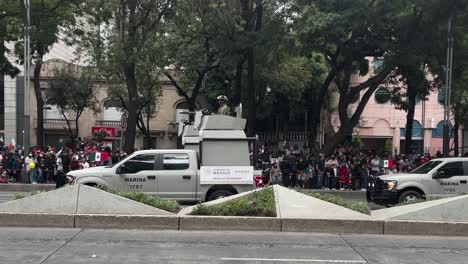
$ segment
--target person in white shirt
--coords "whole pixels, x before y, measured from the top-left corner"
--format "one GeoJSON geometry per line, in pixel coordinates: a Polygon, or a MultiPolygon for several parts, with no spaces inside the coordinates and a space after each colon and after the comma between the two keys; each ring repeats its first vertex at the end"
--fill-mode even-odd
{"type": "Polygon", "coordinates": [[[27,156],[25,160],[26,172],[28,173],[30,180],[31,183],[33,184],[37,184],[37,173],[36,168],[32,169],[30,168],[30,164],[33,163],[35,164],[37,162],[32,153],[29,153],[28,158],[27,156]]]}
{"type": "Polygon", "coordinates": [[[81,166],[83,169],[91,167],[90,166],[88,162],[87,162],[85,158],[83,158],[81,164],[81,166]]]}

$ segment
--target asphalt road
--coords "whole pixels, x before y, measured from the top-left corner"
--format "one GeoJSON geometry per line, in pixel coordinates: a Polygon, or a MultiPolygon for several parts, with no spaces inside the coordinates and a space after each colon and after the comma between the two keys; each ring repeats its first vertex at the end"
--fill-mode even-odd
{"type": "Polygon", "coordinates": [[[59,264],[65,263],[69,264],[80,263],[92,264],[97,263],[221,263],[229,264],[236,263],[364,263],[382,264],[395,263],[401,264],[434,263],[454,264],[467,263],[468,255],[468,238],[426,237],[367,235],[336,235],[301,233],[239,232],[200,232],[178,231],[110,230],[101,230],[18,228],[0,228],[0,262],[6,264],[30,263],[59,264]]]}

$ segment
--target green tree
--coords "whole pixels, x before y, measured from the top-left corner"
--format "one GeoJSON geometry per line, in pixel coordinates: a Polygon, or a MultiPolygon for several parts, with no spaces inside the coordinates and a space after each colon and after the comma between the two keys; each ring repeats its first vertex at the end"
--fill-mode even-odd
{"type": "MultiPolygon", "coordinates": [[[[454,155],[459,156],[461,148],[465,152],[465,146],[460,147],[458,130],[462,124],[464,127],[468,126],[468,119],[466,114],[468,111],[468,90],[466,85],[468,82],[468,29],[466,26],[468,22],[468,15],[464,12],[460,11],[464,9],[459,9],[459,12],[454,22],[454,53],[456,54],[454,57],[452,76],[453,80],[452,82],[451,101],[452,102],[451,109],[454,121],[453,133],[454,137],[454,155]]],[[[444,93],[444,90],[439,91],[444,93]]]]}
{"type": "Polygon", "coordinates": [[[166,36],[161,42],[161,46],[165,56],[164,66],[169,69],[163,72],[175,87],[180,95],[185,98],[188,104],[189,111],[193,111],[197,109],[196,100],[202,87],[207,74],[216,69],[226,60],[227,52],[225,41],[232,38],[232,23],[223,19],[228,11],[225,5],[222,5],[222,1],[214,1],[196,0],[179,2],[176,13],[170,20],[165,23],[164,28],[166,36]]]}
{"type": "Polygon", "coordinates": [[[12,77],[16,76],[19,72],[19,69],[13,65],[11,61],[7,58],[7,54],[11,52],[4,43],[13,42],[17,40],[21,31],[21,25],[19,13],[19,2],[14,0],[1,0],[0,3],[0,75],[9,75],[12,77]]]}
{"type": "Polygon", "coordinates": [[[325,94],[332,86],[336,86],[339,94],[338,107],[338,113],[340,121],[340,128],[331,138],[324,147],[324,153],[329,154],[351,134],[354,128],[358,123],[361,115],[369,99],[380,85],[389,81],[389,77],[405,58],[402,54],[409,54],[419,48],[412,45],[420,35],[415,33],[416,29],[424,30],[422,34],[433,29],[429,24],[443,20],[448,14],[439,14],[435,16],[433,12],[419,12],[419,7],[434,10],[440,9],[448,5],[439,1],[429,1],[423,6],[421,1],[373,1],[369,0],[349,1],[335,0],[337,1],[297,1],[296,11],[298,15],[296,20],[297,30],[305,49],[320,52],[326,57],[329,68],[327,77],[315,97],[309,99],[314,101],[313,108],[309,110],[311,114],[311,131],[316,131],[322,102],[325,94]],[[384,57],[384,63],[381,71],[371,76],[365,81],[357,85],[351,85],[351,77],[358,69],[360,75],[366,75],[369,71],[367,57],[384,57]],[[353,114],[348,114],[348,109],[353,99],[359,94],[363,94],[353,114]]]}
{"type": "Polygon", "coordinates": [[[70,138],[74,140],[79,136],[79,120],[85,110],[90,110],[95,114],[100,111],[99,103],[97,97],[96,76],[92,68],[80,68],[71,64],[69,65],[65,65],[64,68],[56,68],[51,79],[48,80],[48,87],[45,94],[47,103],[56,106],[65,120],[66,121],[70,138]],[[75,128],[73,130],[71,122],[74,121],[75,128]],[[74,116],[72,120],[70,120],[70,116],[74,116]]]}
{"type": "MultiPolygon", "coordinates": [[[[169,0],[127,0],[119,1],[89,0],[82,5],[88,19],[87,23],[95,27],[91,30],[86,31],[82,26],[78,40],[89,51],[94,63],[106,74],[111,73],[112,76],[122,76],[126,87],[126,95],[128,99],[128,117],[124,149],[127,153],[131,153],[134,149],[140,97],[138,86],[141,81],[138,68],[147,62],[144,57],[160,53],[153,48],[162,35],[161,30],[162,22],[170,19],[172,11],[177,1],[169,0]]],[[[158,62],[152,61],[153,68],[157,69],[158,62]]]]}
{"type": "MultiPolygon", "coordinates": [[[[69,28],[75,23],[75,12],[78,7],[78,0],[31,0],[30,5],[30,50],[30,58],[34,64],[33,76],[34,86],[34,90],[37,106],[37,146],[43,146],[44,134],[44,113],[43,115],[44,99],[41,90],[40,76],[43,63],[44,56],[49,52],[51,47],[59,40],[61,34],[69,28]]],[[[24,65],[23,56],[24,49],[23,42],[19,41],[15,44],[15,49],[20,63],[24,65]]],[[[25,12],[24,1],[19,1],[21,4],[21,15],[25,12]]]]}

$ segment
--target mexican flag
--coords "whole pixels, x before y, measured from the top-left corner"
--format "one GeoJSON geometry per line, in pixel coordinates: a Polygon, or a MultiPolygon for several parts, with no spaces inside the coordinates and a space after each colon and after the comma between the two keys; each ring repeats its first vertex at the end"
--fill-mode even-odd
{"type": "Polygon", "coordinates": [[[391,160],[380,160],[379,163],[379,167],[382,168],[392,168],[393,166],[393,161],[391,160]]]}
{"type": "Polygon", "coordinates": [[[109,157],[108,153],[104,152],[98,152],[94,153],[90,153],[88,158],[90,162],[95,162],[106,161],[110,158],[109,157]]]}
{"type": "Polygon", "coordinates": [[[100,160],[100,153],[98,152],[94,152],[96,153],[90,153],[88,158],[90,162],[99,162],[100,160]]]}

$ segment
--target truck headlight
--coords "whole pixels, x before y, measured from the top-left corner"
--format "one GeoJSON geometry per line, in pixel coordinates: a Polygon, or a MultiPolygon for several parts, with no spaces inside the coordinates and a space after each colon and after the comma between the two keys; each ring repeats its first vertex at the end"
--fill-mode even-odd
{"type": "Polygon", "coordinates": [[[397,183],[397,181],[385,181],[385,182],[387,185],[387,190],[392,190],[396,187],[397,183]]]}

